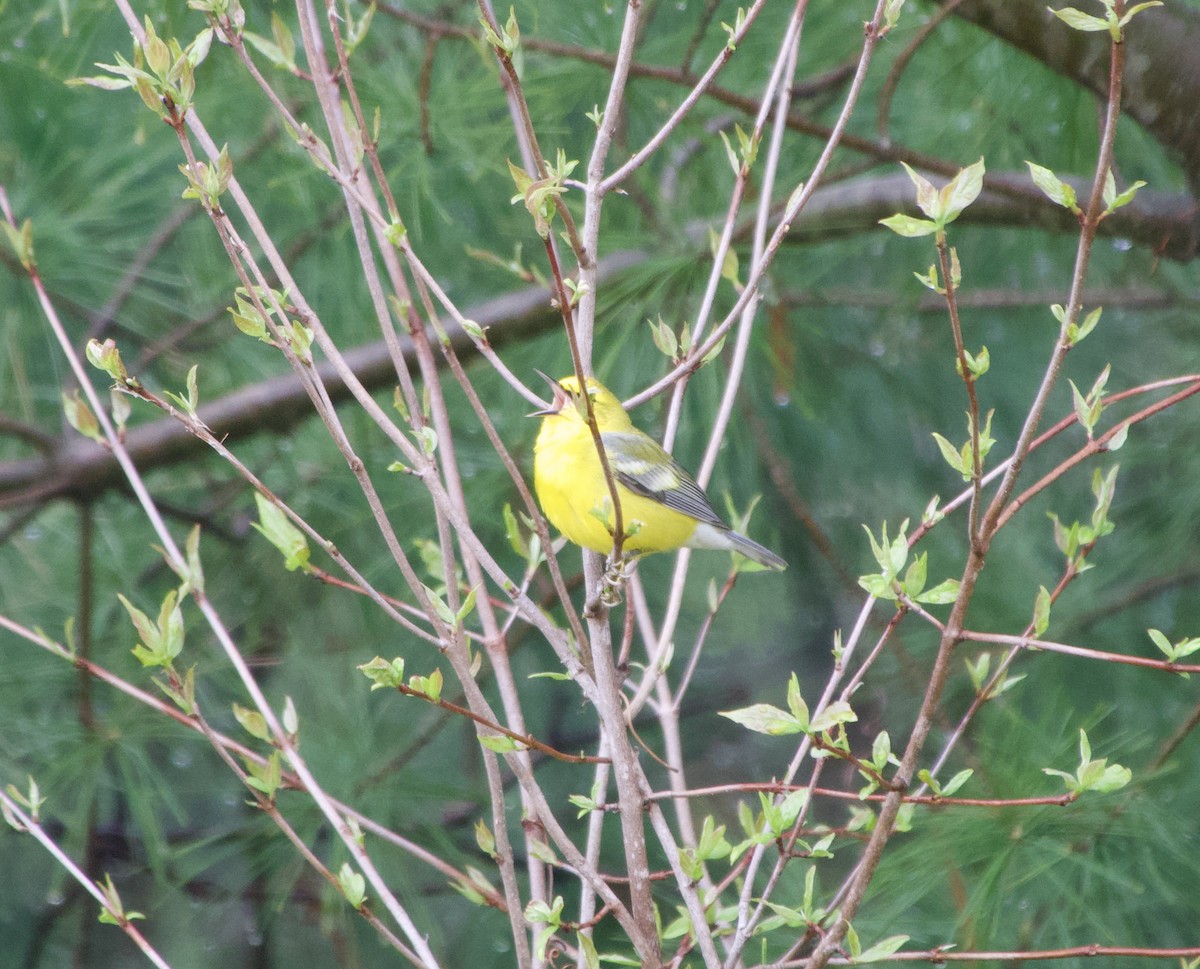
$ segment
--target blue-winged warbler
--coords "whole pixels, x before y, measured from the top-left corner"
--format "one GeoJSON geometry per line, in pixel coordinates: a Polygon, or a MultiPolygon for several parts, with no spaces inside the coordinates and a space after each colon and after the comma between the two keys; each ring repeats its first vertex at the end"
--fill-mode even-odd
{"type": "MultiPolygon", "coordinates": [[[[772,570],[784,570],[786,562],[768,549],[734,531],[716,514],[703,490],[660,444],[635,427],[617,398],[594,378],[588,378],[586,387],[616,487],[626,537],[622,548],[635,554],[665,551],[686,547],[734,551],[772,570]]],[[[544,416],[534,449],[534,487],[546,518],[572,543],[602,553],[611,553],[613,546],[612,498],[587,420],[578,379],[573,375],[556,382],[542,373],[554,392],[551,407],[537,413],[544,416]]]]}

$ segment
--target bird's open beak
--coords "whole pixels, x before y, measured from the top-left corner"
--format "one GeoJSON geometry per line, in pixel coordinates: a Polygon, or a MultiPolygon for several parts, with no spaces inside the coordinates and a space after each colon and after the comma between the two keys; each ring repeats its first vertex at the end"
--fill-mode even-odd
{"type": "Polygon", "coordinates": [[[568,400],[568,395],[562,386],[556,381],[543,372],[535,369],[536,373],[546,381],[552,392],[552,401],[550,407],[531,412],[528,416],[545,416],[559,413],[568,400]]]}

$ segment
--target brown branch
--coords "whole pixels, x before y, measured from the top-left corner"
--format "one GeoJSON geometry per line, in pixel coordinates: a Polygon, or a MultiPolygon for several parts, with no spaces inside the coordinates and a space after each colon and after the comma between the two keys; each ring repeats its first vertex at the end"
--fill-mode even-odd
{"type": "Polygon", "coordinates": [[[1090,457],[1108,450],[1108,443],[1119,433],[1131,426],[1175,405],[1200,392],[1200,380],[1184,389],[1145,408],[1115,425],[1103,434],[1095,438],[1069,458],[1061,463],[1011,501],[996,518],[996,529],[1003,527],[1022,506],[1073,467],[1090,457]]]}
{"type": "Polygon", "coordinates": [[[586,755],[573,755],[564,753],[538,740],[531,735],[515,732],[466,708],[403,684],[397,684],[395,688],[403,695],[421,699],[450,712],[467,718],[490,730],[494,731],[530,748],[537,750],[555,759],[572,763],[607,764],[611,762],[609,758],[586,755]]]}
{"type": "MultiPolygon", "coordinates": [[[[913,961],[934,963],[983,961],[1003,963],[1017,963],[1034,960],[1055,960],[1081,957],[1118,956],[1154,958],[1193,958],[1200,955],[1200,947],[1182,948],[1161,948],[1107,946],[1092,944],[1062,949],[1043,950],[991,951],[961,951],[937,948],[918,952],[898,952],[887,956],[887,962],[913,961]]],[[[807,959],[778,963],[779,969],[788,969],[807,966],[807,959]]],[[[840,958],[830,959],[830,964],[843,965],[853,964],[851,960],[840,958]]]]}
{"type": "MultiPolygon", "coordinates": [[[[754,793],[785,794],[800,790],[808,790],[815,795],[856,802],[882,802],[890,795],[874,793],[863,796],[859,792],[792,784],[747,782],[712,786],[681,791],[661,791],[647,795],[648,800],[660,801],[681,798],[703,797],[735,793],[754,793]]],[[[1067,806],[1079,798],[1079,793],[1071,792],[1052,796],[1015,798],[963,798],[948,796],[902,794],[905,803],[933,806],[958,806],[999,808],[1041,806],[1067,806]]],[[[603,810],[613,810],[615,806],[606,804],[603,810]]]]}
{"type": "Polygon", "coordinates": [[[960,637],[967,641],[1004,645],[1020,649],[1041,650],[1108,662],[1162,670],[1167,672],[1185,674],[1200,673],[1200,665],[1187,664],[1098,650],[1024,636],[985,633],[963,630],[960,637]]]}

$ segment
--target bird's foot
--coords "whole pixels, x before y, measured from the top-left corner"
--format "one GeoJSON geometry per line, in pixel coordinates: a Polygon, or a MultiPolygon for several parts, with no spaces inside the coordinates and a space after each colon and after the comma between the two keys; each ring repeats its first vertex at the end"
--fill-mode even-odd
{"type": "Polygon", "coordinates": [[[623,589],[635,569],[637,561],[636,557],[623,557],[617,560],[609,559],[604,572],[596,588],[594,596],[590,597],[585,605],[584,615],[589,618],[597,617],[602,611],[621,604],[623,600],[623,589]]]}
{"type": "Polygon", "coordinates": [[[610,607],[620,604],[623,599],[623,588],[633,571],[637,560],[622,557],[618,559],[609,558],[599,591],[600,600],[606,605],[610,607]]]}

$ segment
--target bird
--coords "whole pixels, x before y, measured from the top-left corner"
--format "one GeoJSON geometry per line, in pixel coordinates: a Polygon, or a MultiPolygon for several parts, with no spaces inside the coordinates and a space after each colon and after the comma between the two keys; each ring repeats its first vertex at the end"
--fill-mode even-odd
{"type": "Polygon", "coordinates": [[[615,485],[625,534],[622,550],[637,555],[687,548],[734,551],[770,570],[782,571],[788,564],[771,550],[736,532],[722,520],[697,482],[658,442],[634,426],[618,398],[595,378],[588,377],[582,386],[575,375],[556,380],[537,370],[553,391],[552,405],[531,415],[543,417],[534,448],[534,489],[547,520],[574,544],[607,555],[614,550],[612,498],[589,423],[581,386],[585,387],[615,485]]]}

